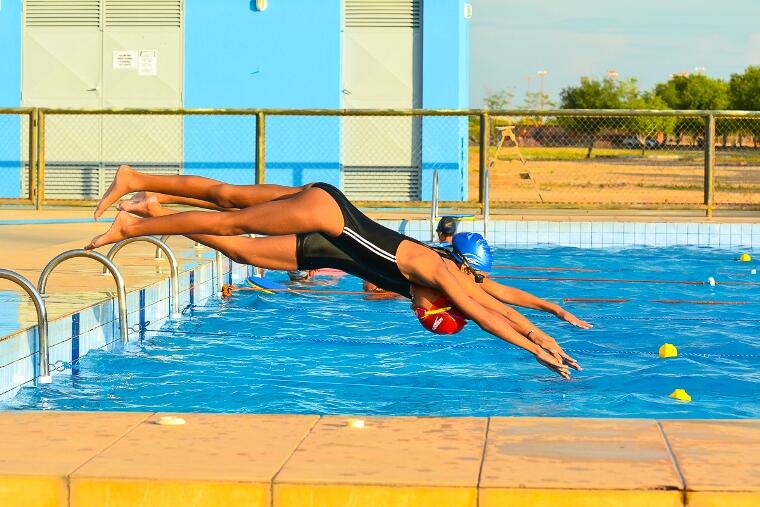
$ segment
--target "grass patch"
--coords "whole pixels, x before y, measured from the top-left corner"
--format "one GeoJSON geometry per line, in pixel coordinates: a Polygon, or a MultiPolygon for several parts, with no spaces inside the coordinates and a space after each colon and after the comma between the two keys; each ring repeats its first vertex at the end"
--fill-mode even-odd
{"type": "MultiPolygon", "coordinates": [[[[592,151],[591,160],[600,159],[645,159],[660,160],[667,156],[667,160],[680,161],[689,161],[702,158],[702,152],[697,150],[672,152],[665,150],[647,150],[642,158],[640,149],[629,149],[599,148],[592,151]]],[[[520,150],[526,160],[543,161],[586,161],[587,147],[521,147],[520,150]]],[[[516,150],[512,148],[504,147],[499,155],[499,160],[519,160],[516,150]]],[[[496,147],[489,147],[489,160],[496,156],[496,147]]],[[[476,155],[479,151],[479,146],[470,146],[470,152],[476,155]]]]}

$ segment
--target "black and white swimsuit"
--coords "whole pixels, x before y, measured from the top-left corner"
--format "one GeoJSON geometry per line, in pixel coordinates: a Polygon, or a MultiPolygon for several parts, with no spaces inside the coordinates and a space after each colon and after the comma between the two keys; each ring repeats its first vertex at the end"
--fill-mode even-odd
{"type": "Polygon", "coordinates": [[[364,279],[386,290],[394,292],[411,299],[410,282],[401,274],[396,261],[396,253],[399,246],[404,240],[420,242],[383,226],[366,216],[351,203],[339,189],[326,183],[315,183],[311,187],[323,189],[336,201],[343,215],[344,225],[342,233],[336,238],[317,232],[297,234],[297,246],[296,253],[299,270],[326,268],[340,269],[348,273],[364,279]]]}

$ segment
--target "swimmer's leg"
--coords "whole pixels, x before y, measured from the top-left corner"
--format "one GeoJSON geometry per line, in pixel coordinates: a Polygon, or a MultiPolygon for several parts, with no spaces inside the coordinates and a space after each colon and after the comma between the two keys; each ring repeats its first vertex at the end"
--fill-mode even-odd
{"type": "MultiPolygon", "coordinates": [[[[158,202],[162,204],[175,204],[219,211],[223,211],[236,209],[238,208],[225,208],[211,202],[198,199],[151,192],[151,195],[155,196],[158,202]]],[[[146,192],[138,192],[142,194],[146,192]]]]}
{"type": "Polygon", "coordinates": [[[268,184],[256,185],[232,185],[208,178],[197,176],[181,176],[153,175],[142,173],[126,165],[122,165],[118,169],[113,181],[97,205],[94,215],[96,219],[106,210],[123,196],[131,192],[146,191],[192,199],[192,205],[196,205],[198,201],[204,201],[216,206],[211,209],[227,208],[244,208],[270,201],[289,197],[303,191],[306,187],[292,187],[268,184]]]}
{"type": "MultiPolygon", "coordinates": [[[[271,270],[297,270],[296,245],[296,235],[276,236],[256,238],[215,236],[200,234],[186,235],[190,239],[221,252],[234,261],[241,264],[247,264],[271,270]]],[[[155,217],[171,215],[179,212],[162,207],[157,196],[146,193],[139,193],[131,200],[122,204],[119,208],[142,217],[155,217]]]]}
{"type": "Polygon", "coordinates": [[[340,236],[344,225],[342,213],[336,201],[324,189],[312,187],[298,193],[291,198],[267,202],[236,211],[225,212],[191,211],[150,218],[141,219],[124,212],[119,213],[109,231],[93,239],[85,248],[90,249],[116,242],[126,238],[153,235],[173,234],[177,235],[208,234],[220,236],[233,236],[249,233],[254,233],[273,236],[301,233],[319,232],[335,237],[340,236]]]}
{"type": "Polygon", "coordinates": [[[261,237],[257,238],[239,237],[229,237],[206,235],[188,235],[189,238],[221,252],[227,257],[240,264],[246,264],[270,270],[298,270],[296,254],[296,236],[292,235],[261,237]]]}

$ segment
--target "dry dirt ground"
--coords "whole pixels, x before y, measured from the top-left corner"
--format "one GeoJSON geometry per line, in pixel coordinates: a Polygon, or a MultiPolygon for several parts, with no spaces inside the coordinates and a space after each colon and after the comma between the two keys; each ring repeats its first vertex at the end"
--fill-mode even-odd
{"type": "MultiPolygon", "coordinates": [[[[491,169],[490,201],[495,202],[537,204],[542,202],[560,204],[643,205],[700,205],[703,201],[704,169],[702,165],[686,165],[682,163],[628,158],[624,160],[595,159],[580,161],[529,161],[523,165],[519,160],[497,161],[491,169]]],[[[715,171],[715,204],[740,205],[760,204],[760,167],[755,165],[717,165],[715,171]]],[[[470,153],[469,189],[471,200],[476,200],[478,195],[478,153],[470,153]]]]}

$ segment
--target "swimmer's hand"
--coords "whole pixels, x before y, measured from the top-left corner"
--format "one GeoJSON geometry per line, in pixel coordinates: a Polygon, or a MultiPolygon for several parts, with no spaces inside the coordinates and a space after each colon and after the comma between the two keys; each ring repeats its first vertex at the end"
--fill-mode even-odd
{"type": "Polygon", "coordinates": [[[540,347],[554,358],[556,362],[566,367],[571,367],[581,372],[582,368],[576,360],[567,354],[553,338],[543,333],[533,332],[529,338],[534,343],[540,347]]]}
{"type": "Polygon", "coordinates": [[[535,358],[539,363],[558,374],[564,378],[569,380],[571,377],[567,366],[558,361],[553,355],[542,349],[535,353],[535,358]]]}
{"type": "Polygon", "coordinates": [[[588,329],[594,326],[590,323],[578,318],[571,313],[563,309],[561,309],[557,312],[556,316],[561,319],[573,325],[582,329],[588,329]]]}

